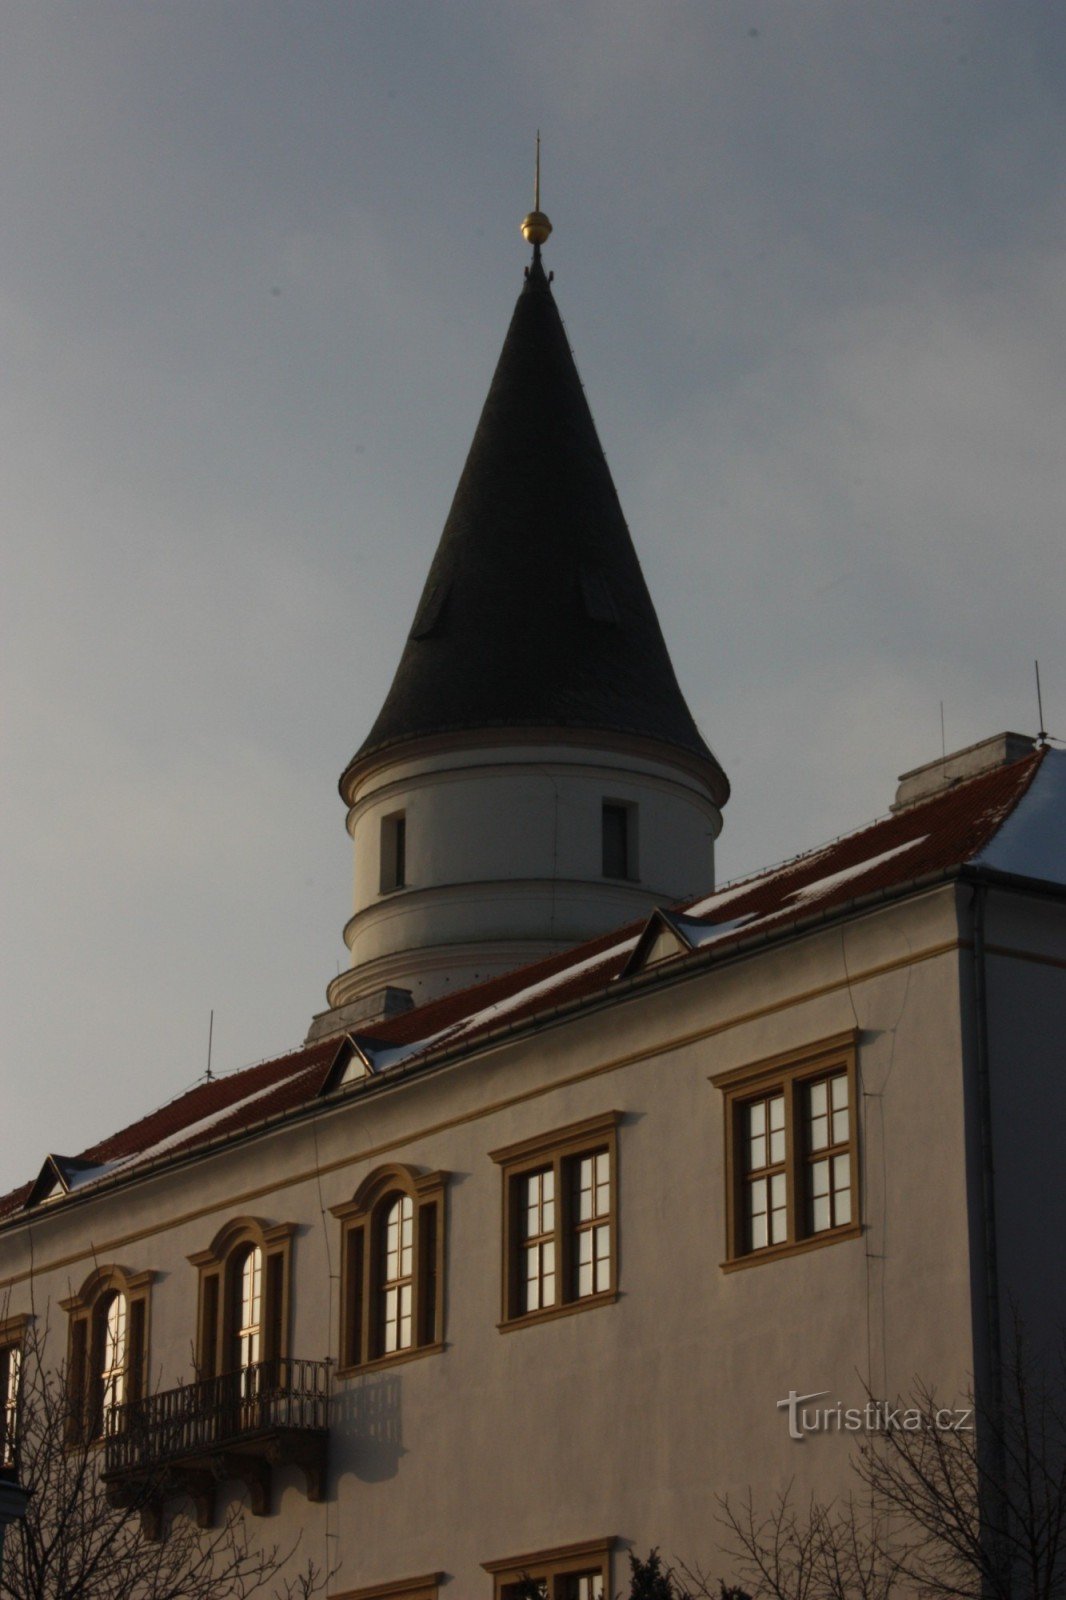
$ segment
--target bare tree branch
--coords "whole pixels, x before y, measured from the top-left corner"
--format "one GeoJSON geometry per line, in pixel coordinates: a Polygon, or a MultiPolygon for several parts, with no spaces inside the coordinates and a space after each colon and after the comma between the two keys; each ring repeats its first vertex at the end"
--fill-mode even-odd
{"type": "Polygon", "coordinates": [[[161,1538],[148,1538],[142,1529],[141,1511],[162,1488],[149,1482],[124,1505],[112,1505],[99,1478],[100,1442],[87,1438],[62,1368],[51,1372],[44,1362],[45,1331],[30,1325],[23,1348],[18,1440],[21,1482],[30,1492],[26,1517],[8,1528],[0,1574],[0,1600],[249,1600],[270,1595],[276,1600],[309,1600],[323,1591],[328,1575],[311,1560],[295,1577],[282,1576],[297,1547],[256,1546],[248,1539],[245,1516],[238,1507],[216,1529],[203,1531],[180,1509],[167,1513],[161,1538]]]}

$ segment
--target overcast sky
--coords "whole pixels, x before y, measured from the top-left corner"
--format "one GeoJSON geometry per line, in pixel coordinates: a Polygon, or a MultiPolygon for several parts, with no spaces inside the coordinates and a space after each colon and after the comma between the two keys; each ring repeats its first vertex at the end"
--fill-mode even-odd
{"type": "Polygon", "coordinates": [[[1066,10],[1045,0],[723,0],[700,3],[191,0],[4,0],[0,14],[0,413],[3,509],[3,1095],[0,1190],[35,1174],[47,1150],[70,1154],[186,1088],[205,1070],[209,1011],[215,1009],[214,1068],[226,1071],[299,1044],[344,954],[352,865],[336,781],[385,697],[522,280],[535,128],[541,126],[555,291],[687,700],[734,786],[718,854],[720,880],[779,860],[886,811],[898,773],[940,753],[940,701],[950,749],[1008,727],[1036,732],[1032,661],[1040,657],[1049,729],[1065,733],[1066,10]]]}

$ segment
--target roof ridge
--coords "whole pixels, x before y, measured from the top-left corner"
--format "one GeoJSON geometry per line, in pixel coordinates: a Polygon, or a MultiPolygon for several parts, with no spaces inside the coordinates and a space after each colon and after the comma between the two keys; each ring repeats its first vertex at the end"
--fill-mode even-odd
{"type": "MultiPolygon", "coordinates": [[[[1029,788],[1041,763],[1039,759],[1046,754],[1047,747],[1035,748],[1013,762],[960,779],[948,788],[929,795],[906,807],[905,811],[888,810],[857,826],[831,837],[823,843],[783,858],[755,871],[718,884],[712,893],[693,896],[689,901],[675,903],[674,910],[687,914],[686,907],[758,882],[791,866],[798,865],[842,843],[905,816],[910,817],[920,814],[927,807],[940,804],[971,784],[985,782],[1027,762],[1033,762],[1032,769],[1000,823],[1010,814],[1029,788]]],[[[970,858],[981,846],[975,845],[966,859],[970,858]]]]}

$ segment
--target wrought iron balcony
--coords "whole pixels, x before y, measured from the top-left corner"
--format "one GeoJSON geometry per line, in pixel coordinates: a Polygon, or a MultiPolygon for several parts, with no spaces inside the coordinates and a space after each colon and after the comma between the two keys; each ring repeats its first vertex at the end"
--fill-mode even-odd
{"type": "Polygon", "coordinates": [[[223,1478],[235,1478],[246,1484],[253,1513],[270,1514],[272,1467],[297,1463],[304,1471],[309,1501],[324,1497],[329,1395],[329,1363],[277,1357],[260,1363],[112,1407],[107,1413],[102,1476],[114,1504],[138,1505],[149,1523],[159,1524],[163,1499],[169,1494],[189,1494],[194,1500],[201,1527],[214,1524],[216,1486],[223,1478]]]}

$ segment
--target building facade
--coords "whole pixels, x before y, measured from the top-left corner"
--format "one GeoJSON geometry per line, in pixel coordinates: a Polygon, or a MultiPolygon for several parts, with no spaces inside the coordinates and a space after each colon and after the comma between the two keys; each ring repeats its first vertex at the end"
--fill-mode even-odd
{"type": "Polygon", "coordinates": [[[35,1180],[0,1203],[0,1378],[11,1379],[30,1319],[47,1330],[49,1359],[65,1364],[111,1495],[139,1507],[152,1537],[175,1511],[212,1525],[234,1504],[331,1573],[329,1595],[354,1600],[500,1596],[527,1574],[554,1596],[590,1600],[623,1587],[626,1552],[651,1548],[719,1571],[718,1496],[847,1493],[852,1440],[831,1429],[790,1437],[789,1394],[848,1404],[907,1391],[916,1376],[951,1397],[989,1378],[1010,1300],[1042,1336],[1063,1324],[1063,1287],[1048,1278],[1048,1243],[1066,1219],[1057,1152],[1066,1100],[1060,1053],[1066,1030],[1066,756],[1009,734],[905,776],[882,823],[715,893],[712,850],[729,788],[678,689],[542,266],[537,213],[526,224],[535,254],[397,676],[379,720],[341,779],[356,859],[351,960],[301,1049],[195,1089],[76,1158],[48,1155],[35,1180]]]}

